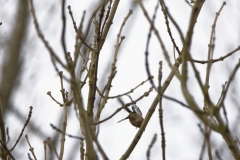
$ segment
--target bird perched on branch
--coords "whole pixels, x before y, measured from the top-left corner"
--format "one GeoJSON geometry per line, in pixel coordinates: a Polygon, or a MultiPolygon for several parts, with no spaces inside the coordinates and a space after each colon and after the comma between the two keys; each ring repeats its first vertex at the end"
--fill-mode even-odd
{"type": "MultiPolygon", "coordinates": [[[[142,113],[138,106],[135,104],[133,104],[132,107],[132,112],[129,108],[125,108],[128,113],[129,111],[129,115],[125,118],[119,121],[118,122],[118,123],[123,121],[127,119],[129,119],[130,123],[134,126],[140,128],[141,125],[144,119],[142,116],[142,113]]],[[[122,103],[124,106],[124,104],[121,99],[119,99],[120,103],[122,103]]],[[[132,101],[133,101],[131,97],[128,94],[128,96],[131,100],[132,101]]]]}

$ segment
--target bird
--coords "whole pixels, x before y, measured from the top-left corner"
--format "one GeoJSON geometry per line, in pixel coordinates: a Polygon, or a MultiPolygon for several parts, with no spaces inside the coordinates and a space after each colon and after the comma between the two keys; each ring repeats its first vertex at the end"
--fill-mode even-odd
{"type": "MultiPolygon", "coordinates": [[[[140,128],[141,125],[144,120],[143,116],[142,118],[142,113],[140,109],[139,108],[136,104],[133,104],[132,107],[132,112],[130,109],[126,108],[126,109],[129,113],[129,115],[125,118],[117,122],[118,123],[119,123],[127,119],[129,119],[129,122],[134,126],[138,128],[140,128]]],[[[120,103],[124,104],[123,103],[121,99],[120,100],[119,98],[120,103]]],[[[131,100],[132,101],[133,101],[131,97],[128,95],[131,100]]]]}

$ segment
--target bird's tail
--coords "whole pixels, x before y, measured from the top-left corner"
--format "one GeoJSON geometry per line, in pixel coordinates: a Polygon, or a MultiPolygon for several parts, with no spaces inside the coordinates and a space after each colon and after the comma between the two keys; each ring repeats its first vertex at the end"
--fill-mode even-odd
{"type": "Polygon", "coordinates": [[[132,97],[130,95],[126,95],[131,99],[129,100],[133,101],[132,97]]]}

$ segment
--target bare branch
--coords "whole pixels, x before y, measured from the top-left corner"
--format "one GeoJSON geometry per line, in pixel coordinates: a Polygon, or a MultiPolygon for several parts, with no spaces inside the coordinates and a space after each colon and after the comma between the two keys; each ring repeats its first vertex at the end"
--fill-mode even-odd
{"type": "Polygon", "coordinates": [[[164,56],[170,68],[172,68],[172,64],[170,60],[169,56],[167,52],[164,44],[161,37],[160,36],[158,31],[154,25],[153,21],[151,20],[144,6],[143,5],[141,0],[136,0],[137,2],[140,6],[144,14],[150,25],[151,25],[154,32],[158,40],[163,51],[164,56]]]}
{"type": "Polygon", "coordinates": [[[150,144],[149,145],[147,152],[146,156],[147,154],[147,160],[150,160],[150,153],[151,149],[155,143],[157,139],[157,134],[154,134],[154,135],[150,144]]]}
{"type": "Polygon", "coordinates": [[[223,61],[224,59],[229,57],[233,54],[240,50],[240,46],[238,46],[238,47],[224,56],[222,57],[216,58],[218,59],[214,59],[204,60],[206,61],[202,60],[197,60],[191,58],[187,60],[189,60],[189,61],[202,64],[209,63],[214,63],[219,61],[223,61]]]}
{"type": "Polygon", "coordinates": [[[48,40],[45,40],[44,36],[40,29],[37,19],[35,12],[35,11],[32,0],[29,0],[31,11],[32,16],[34,20],[34,22],[35,28],[39,37],[42,41],[45,46],[49,52],[51,56],[54,59],[52,60],[56,60],[61,66],[67,70],[67,68],[59,58],[55,52],[53,50],[47,41],[48,40]]]}
{"type": "Polygon", "coordinates": [[[13,147],[9,150],[10,152],[14,150],[14,149],[18,143],[20,139],[21,138],[24,131],[26,127],[30,120],[32,114],[32,110],[33,108],[31,105],[30,108],[29,112],[28,117],[25,123],[19,136],[16,142],[13,147]]]}
{"type": "Polygon", "coordinates": [[[37,160],[36,155],[35,157],[34,149],[31,145],[28,138],[28,135],[26,133],[25,137],[30,148],[31,149],[29,149],[32,154],[34,158],[34,160],[37,160]]]}

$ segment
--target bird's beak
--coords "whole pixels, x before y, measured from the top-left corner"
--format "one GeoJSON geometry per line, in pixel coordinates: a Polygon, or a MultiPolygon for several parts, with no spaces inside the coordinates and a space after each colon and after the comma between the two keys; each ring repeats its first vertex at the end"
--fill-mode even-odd
{"type": "Polygon", "coordinates": [[[127,116],[127,117],[117,122],[118,123],[119,123],[129,118],[129,116],[127,116]]]}

